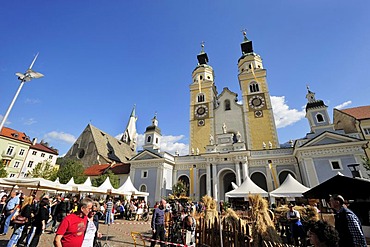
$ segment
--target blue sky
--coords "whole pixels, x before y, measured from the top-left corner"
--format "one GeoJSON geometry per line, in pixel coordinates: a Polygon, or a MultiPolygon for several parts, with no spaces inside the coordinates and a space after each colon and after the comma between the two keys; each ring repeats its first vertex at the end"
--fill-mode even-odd
{"type": "Polygon", "coordinates": [[[370,69],[370,24],[370,1],[292,1],[201,1],[154,1],[70,1],[35,1],[3,1],[0,10],[0,115],[4,115],[19,85],[15,72],[24,72],[37,52],[41,52],[33,69],[44,74],[44,78],[31,81],[24,86],[10,114],[5,126],[24,132],[32,138],[44,139],[64,154],[89,123],[114,136],[123,133],[134,103],[136,107],[138,133],[142,134],[156,112],[164,139],[164,149],[172,153],[178,148],[183,154],[187,152],[189,129],[189,86],[191,82],[191,73],[197,64],[196,56],[200,51],[200,43],[205,40],[205,48],[215,72],[215,83],[220,93],[225,86],[241,96],[237,76],[237,60],[241,55],[242,29],[247,29],[247,37],[253,41],[255,52],[262,56],[268,75],[268,81],[276,115],[280,143],[302,137],[310,130],[302,108],[306,103],[306,84],[329,106],[330,116],[334,107],[354,107],[368,104],[370,69]]]}

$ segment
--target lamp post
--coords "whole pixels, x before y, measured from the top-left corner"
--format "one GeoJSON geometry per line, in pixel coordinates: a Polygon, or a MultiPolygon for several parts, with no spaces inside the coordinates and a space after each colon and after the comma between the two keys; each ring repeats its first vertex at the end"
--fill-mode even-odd
{"type": "Polygon", "coordinates": [[[20,80],[20,84],[18,89],[3,118],[0,124],[0,133],[2,129],[13,106],[25,82],[28,82],[34,79],[40,78],[44,76],[43,74],[33,71],[32,68],[38,56],[38,53],[37,53],[32,62],[30,66],[24,74],[17,72],[16,75],[17,75],[19,80],[20,80]]]}
{"type": "Polygon", "coordinates": [[[357,170],[357,166],[358,168],[360,164],[351,164],[347,165],[347,166],[351,172],[352,173],[352,177],[354,178],[358,177],[356,178],[360,178],[362,177],[360,172],[361,171],[357,170]]]}

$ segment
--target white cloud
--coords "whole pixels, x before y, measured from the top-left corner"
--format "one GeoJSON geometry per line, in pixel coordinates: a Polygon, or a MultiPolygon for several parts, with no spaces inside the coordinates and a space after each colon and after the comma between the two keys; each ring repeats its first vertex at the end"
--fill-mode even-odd
{"type": "Polygon", "coordinates": [[[25,101],[26,104],[37,104],[41,102],[39,99],[35,99],[27,98],[25,101]]]}
{"type": "MultiPolygon", "coordinates": [[[[170,153],[174,155],[176,151],[178,151],[180,155],[185,155],[189,154],[189,145],[180,141],[185,139],[184,135],[175,136],[171,135],[167,135],[169,136],[162,136],[161,140],[160,149],[162,151],[164,151],[170,153]]],[[[144,144],[144,135],[139,133],[137,141],[138,143],[138,148],[141,148],[144,144]]]]}
{"type": "Polygon", "coordinates": [[[54,131],[47,133],[44,137],[45,140],[54,140],[61,141],[65,142],[69,144],[73,144],[76,140],[76,138],[72,135],[67,133],[61,132],[54,131]]]}
{"type": "MultiPolygon", "coordinates": [[[[185,143],[183,141],[186,137],[183,135],[176,136],[170,135],[166,136],[162,136],[161,139],[160,150],[163,151],[170,153],[174,155],[176,151],[178,151],[180,156],[181,155],[185,155],[189,154],[189,145],[185,143]]],[[[144,144],[144,134],[138,134],[137,141],[137,146],[138,150],[142,149],[142,147],[144,144]]],[[[117,135],[114,137],[119,140],[122,137],[123,133],[121,133],[117,135]]]]}
{"type": "Polygon", "coordinates": [[[24,121],[24,125],[31,125],[35,123],[37,123],[37,122],[34,118],[30,118],[24,121]]]}
{"type": "Polygon", "coordinates": [[[275,122],[277,128],[283,128],[287,126],[291,125],[299,121],[305,117],[305,110],[303,109],[300,111],[296,109],[289,109],[289,107],[285,101],[285,96],[271,96],[271,101],[274,114],[275,122]]]}
{"type": "Polygon", "coordinates": [[[339,105],[332,107],[338,109],[339,109],[339,110],[344,108],[349,105],[352,104],[352,101],[348,100],[350,101],[347,101],[339,105]]]}

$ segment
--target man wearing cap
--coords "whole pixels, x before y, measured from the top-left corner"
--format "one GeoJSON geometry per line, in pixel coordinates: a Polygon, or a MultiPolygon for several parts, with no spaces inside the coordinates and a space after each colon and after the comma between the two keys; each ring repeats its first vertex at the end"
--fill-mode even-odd
{"type": "Polygon", "coordinates": [[[367,246],[365,237],[361,226],[361,222],[355,214],[345,206],[344,202],[344,198],[340,195],[334,195],[330,197],[330,207],[336,211],[335,220],[335,227],[339,234],[339,247],[356,247],[358,246],[363,247],[367,246]]]}
{"type": "Polygon", "coordinates": [[[288,211],[286,216],[288,221],[290,224],[290,229],[292,236],[294,240],[295,245],[299,245],[299,237],[302,243],[306,242],[305,241],[305,235],[302,224],[300,220],[300,214],[296,209],[295,211],[294,206],[291,202],[288,206],[289,207],[289,211],[288,211]]]}

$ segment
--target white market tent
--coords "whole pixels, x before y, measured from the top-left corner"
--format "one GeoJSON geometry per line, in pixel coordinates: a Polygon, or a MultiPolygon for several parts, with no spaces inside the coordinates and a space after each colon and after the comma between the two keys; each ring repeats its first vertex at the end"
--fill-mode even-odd
{"type": "Polygon", "coordinates": [[[58,190],[62,191],[70,187],[66,187],[63,185],[59,185],[52,181],[41,178],[0,178],[0,184],[5,185],[15,186],[24,187],[30,187],[38,189],[58,190]]]}
{"type": "Polygon", "coordinates": [[[303,197],[302,193],[303,193],[311,189],[305,186],[300,183],[289,174],[288,175],[284,182],[276,189],[270,192],[270,195],[274,197],[303,197]]]}
{"type": "Polygon", "coordinates": [[[92,186],[91,180],[89,176],[82,185],[85,186],[92,186]]]}
{"type": "Polygon", "coordinates": [[[146,192],[142,192],[136,189],[133,184],[129,176],[124,183],[118,188],[119,191],[124,192],[128,192],[135,196],[141,196],[146,197],[150,194],[146,192]]]}
{"type": "Polygon", "coordinates": [[[268,193],[257,185],[247,176],[245,179],[245,181],[237,188],[233,190],[226,193],[225,196],[227,197],[231,197],[235,198],[238,197],[245,198],[250,194],[259,194],[263,197],[268,197],[268,193]]]}
{"type": "Polygon", "coordinates": [[[114,188],[111,183],[109,177],[107,177],[105,181],[98,187],[96,188],[100,191],[105,191],[105,193],[110,194],[128,195],[130,195],[133,193],[121,191],[117,189],[114,188]]]}

